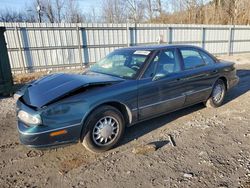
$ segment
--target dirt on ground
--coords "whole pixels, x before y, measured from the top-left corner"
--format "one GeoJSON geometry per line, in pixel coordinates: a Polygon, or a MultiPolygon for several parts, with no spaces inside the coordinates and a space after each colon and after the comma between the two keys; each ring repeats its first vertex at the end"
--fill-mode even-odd
{"type": "MultiPolygon", "coordinates": [[[[206,108],[200,104],[150,120],[128,128],[120,145],[108,152],[101,154],[93,154],[87,151],[80,143],[52,149],[38,150],[28,148],[20,144],[16,127],[15,102],[13,98],[0,98],[0,187],[92,187],[101,187],[105,188],[118,187],[207,187],[229,188],[239,187],[250,188],[250,63],[246,63],[242,60],[238,60],[237,65],[240,84],[227,94],[225,104],[219,108],[206,108]]],[[[233,60],[238,57],[222,57],[233,60]]]]}

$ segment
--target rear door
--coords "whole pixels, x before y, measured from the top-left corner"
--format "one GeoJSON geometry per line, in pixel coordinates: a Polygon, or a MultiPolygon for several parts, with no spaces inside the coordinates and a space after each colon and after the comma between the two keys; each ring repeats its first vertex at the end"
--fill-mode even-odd
{"type": "Polygon", "coordinates": [[[213,84],[218,76],[218,70],[214,69],[213,63],[211,57],[209,57],[209,55],[202,51],[198,49],[190,47],[185,47],[187,48],[179,48],[179,53],[180,53],[183,70],[183,77],[182,79],[184,83],[185,81],[186,98],[184,106],[186,106],[200,102],[205,101],[209,96],[212,90],[212,88],[213,84]]]}
{"type": "Polygon", "coordinates": [[[154,59],[149,66],[144,75],[143,78],[138,81],[138,98],[139,118],[140,120],[145,119],[171,111],[182,107],[184,103],[185,99],[185,91],[183,83],[180,72],[181,72],[180,61],[177,50],[176,48],[169,49],[163,50],[156,55],[154,59]]]}
{"type": "Polygon", "coordinates": [[[4,83],[3,82],[3,78],[2,69],[1,70],[2,67],[0,65],[0,84],[4,83]]]}

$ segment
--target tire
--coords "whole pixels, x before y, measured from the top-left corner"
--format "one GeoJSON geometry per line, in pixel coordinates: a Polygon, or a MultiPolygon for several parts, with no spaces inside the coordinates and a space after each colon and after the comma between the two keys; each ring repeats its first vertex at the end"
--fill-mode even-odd
{"type": "Polygon", "coordinates": [[[224,81],[220,79],[218,79],[214,85],[212,92],[209,98],[205,103],[205,104],[207,107],[211,107],[216,108],[222,105],[225,97],[226,91],[226,87],[224,81]]]}
{"type": "Polygon", "coordinates": [[[86,131],[83,131],[81,138],[82,143],[85,147],[88,150],[94,153],[99,153],[104,152],[113,148],[119,142],[122,137],[124,133],[125,127],[125,123],[124,118],[120,111],[117,109],[111,106],[106,105],[98,108],[91,113],[84,126],[86,126],[86,131]]]}

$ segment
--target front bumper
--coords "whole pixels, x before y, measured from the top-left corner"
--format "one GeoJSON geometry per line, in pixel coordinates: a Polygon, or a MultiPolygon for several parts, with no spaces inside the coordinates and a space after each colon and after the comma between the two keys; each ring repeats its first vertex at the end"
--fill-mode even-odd
{"type": "MultiPolygon", "coordinates": [[[[49,119],[42,119],[47,121],[42,121],[42,125],[30,125],[25,123],[18,118],[17,127],[19,134],[20,142],[30,147],[40,148],[44,147],[48,147],[57,145],[70,143],[79,141],[81,134],[82,124],[79,118],[75,118],[73,114],[70,118],[73,117],[71,121],[67,118],[65,116],[62,118],[55,117],[55,119],[47,120],[49,119]],[[60,130],[64,134],[57,134],[60,130]]],[[[24,110],[26,112],[30,114],[34,114],[39,113],[32,108],[26,105],[19,99],[16,104],[17,110],[17,115],[20,110],[24,110]]],[[[79,117],[84,116],[81,114],[79,114],[79,117]]]]}
{"type": "Polygon", "coordinates": [[[46,131],[46,127],[40,126],[30,127],[26,125],[22,122],[18,120],[18,126],[19,136],[21,143],[30,147],[39,148],[55,146],[57,145],[70,143],[79,141],[81,130],[81,124],[70,125],[68,126],[62,127],[55,129],[47,129],[46,131]],[[64,134],[59,135],[55,136],[51,136],[51,133],[56,132],[61,130],[66,130],[64,134]]]}

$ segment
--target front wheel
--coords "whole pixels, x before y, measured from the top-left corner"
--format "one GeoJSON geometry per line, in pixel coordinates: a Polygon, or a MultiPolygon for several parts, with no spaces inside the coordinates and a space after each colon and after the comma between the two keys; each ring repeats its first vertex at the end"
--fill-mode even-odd
{"type": "Polygon", "coordinates": [[[226,88],[225,84],[223,80],[219,79],[219,81],[218,79],[214,85],[211,95],[207,101],[205,103],[206,106],[209,107],[213,107],[215,108],[221,106],[224,100],[226,92],[226,88]]]}
{"type": "Polygon", "coordinates": [[[107,106],[102,106],[92,112],[85,125],[87,129],[86,134],[82,136],[82,144],[90,151],[96,153],[98,153],[106,151],[114,147],[119,141],[121,139],[124,132],[125,126],[124,119],[120,111],[115,108],[111,106],[105,105],[107,106]]]}

